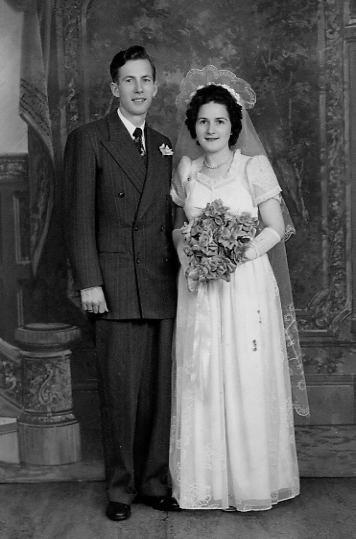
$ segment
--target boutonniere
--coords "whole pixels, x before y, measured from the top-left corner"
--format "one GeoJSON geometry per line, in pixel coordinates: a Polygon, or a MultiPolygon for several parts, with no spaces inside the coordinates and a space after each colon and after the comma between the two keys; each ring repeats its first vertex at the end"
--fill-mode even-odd
{"type": "Polygon", "coordinates": [[[160,147],[159,145],[159,149],[161,152],[162,156],[172,156],[174,152],[173,151],[168,145],[164,144],[163,143],[160,147]]]}

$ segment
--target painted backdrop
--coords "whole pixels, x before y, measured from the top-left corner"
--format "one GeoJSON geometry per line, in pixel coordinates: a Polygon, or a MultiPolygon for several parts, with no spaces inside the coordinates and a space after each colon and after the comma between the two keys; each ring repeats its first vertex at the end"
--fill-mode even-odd
{"type": "MultiPolygon", "coordinates": [[[[176,140],[177,126],[175,102],[180,80],[191,67],[201,67],[209,63],[228,69],[250,82],[257,95],[257,103],[251,115],[275,168],[298,231],[297,236],[291,240],[288,249],[296,305],[299,310],[307,311],[309,307],[323,311],[318,314],[318,322],[300,314],[300,322],[305,328],[314,329],[322,324],[327,327],[337,312],[344,307],[345,289],[339,290],[337,303],[328,299],[328,309],[320,305],[321,300],[330,294],[326,265],[327,249],[334,248],[335,234],[340,233],[341,221],[337,222],[335,231],[329,231],[325,209],[327,202],[324,194],[325,137],[332,137],[334,174],[343,175],[343,117],[340,113],[334,117],[335,108],[338,104],[342,113],[341,46],[337,33],[337,26],[341,21],[336,2],[263,0],[246,1],[222,0],[212,2],[180,0],[174,3],[170,0],[119,2],[97,0],[89,3],[86,9],[86,38],[83,66],[86,120],[98,118],[106,112],[111,104],[108,86],[108,63],[114,53],[130,44],[143,43],[157,62],[159,74],[160,90],[150,115],[150,120],[153,125],[169,135],[172,141],[176,140]],[[327,64],[339,60],[340,65],[330,78],[326,72],[332,65],[327,64]],[[325,27],[331,23],[334,34],[326,44],[325,27]],[[326,57],[328,47],[332,47],[331,58],[326,57]],[[326,247],[326,235],[332,244],[326,247]]],[[[334,209],[342,214],[344,202],[341,198],[339,207],[334,209]]],[[[343,288],[345,284],[339,281],[337,286],[343,288]]]]}
{"type": "MultiPolygon", "coordinates": [[[[75,351],[72,368],[76,400],[83,403],[83,420],[90,420],[93,410],[88,403],[96,388],[96,376],[90,325],[68,297],[68,276],[64,251],[62,197],[63,188],[62,155],[67,134],[77,126],[100,117],[117,105],[111,98],[108,66],[115,52],[132,44],[143,44],[153,57],[158,69],[160,88],[149,116],[150,124],[169,135],[174,145],[178,128],[175,101],[181,79],[190,68],[210,64],[229,69],[249,82],[257,94],[257,104],[250,114],[272,162],[297,229],[297,235],[288,241],[287,248],[309,387],[314,414],[312,436],[321,436],[319,441],[305,442],[304,447],[320,447],[329,428],[331,440],[344,435],[340,426],[345,426],[345,438],[355,436],[355,380],[356,368],[355,341],[351,332],[352,284],[356,290],[356,271],[352,282],[351,243],[356,247],[351,228],[352,217],[350,180],[352,176],[350,146],[355,123],[350,89],[356,86],[356,75],[352,62],[356,32],[356,0],[136,0],[51,0],[45,3],[38,0],[5,0],[21,9],[30,4],[32,12],[25,11],[25,17],[39,15],[37,53],[41,51],[46,82],[46,117],[50,118],[54,174],[42,174],[43,188],[41,192],[52,196],[53,209],[46,239],[35,279],[18,276],[24,299],[23,322],[65,322],[80,325],[83,330],[83,341],[75,351]]],[[[49,213],[44,197],[32,197],[40,208],[38,222],[49,213]]],[[[6,377],[0,389],[16,394],[17,383],[11,391],[6,377]]],[[[38,156],[38,148],[29,144],[29,158],[38,156]]],[[[35,44],[25,23],[25,32],[30,44],[35,44]]],[[[22,226],[21,233],[25,243],[28,226],[22,226]]],[[[31,74],[35,83],[39,82],[38,70],[31,74]]],[[[41,165],[38,158],[33,167],[41,165]]]]}

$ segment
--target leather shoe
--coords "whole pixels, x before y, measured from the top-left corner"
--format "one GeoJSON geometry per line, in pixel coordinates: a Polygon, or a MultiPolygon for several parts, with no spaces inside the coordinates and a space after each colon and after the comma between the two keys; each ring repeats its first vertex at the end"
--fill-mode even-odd
{"type": "Polygon", "coordinates": [[[114,521],[120,521],[125,520],[129,518],[131,514],[131,510],[130,505],[118,502],[114,502],[110,501],[107,506],[106,511],[106,516],[110,519],[114,521]]]}
{"type": "Polygon", "coordinates": [[[170,496],[140,496],[140,501],[145,504],[157,510],[164,511],[181,511],[181,510],[176,499],[170,496]]]}

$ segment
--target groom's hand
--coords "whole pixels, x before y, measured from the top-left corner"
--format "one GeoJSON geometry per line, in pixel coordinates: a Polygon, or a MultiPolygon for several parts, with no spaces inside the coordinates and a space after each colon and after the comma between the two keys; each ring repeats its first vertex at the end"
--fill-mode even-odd
{"type": "Polygon", "coordinates": [[[84,289],[80,290],[81,296],[81,302],[83,311],[91,312],[96,314],[101,313],[108,312],[107,306],[103,291],[101,286],[97,286],[84,289]]]}

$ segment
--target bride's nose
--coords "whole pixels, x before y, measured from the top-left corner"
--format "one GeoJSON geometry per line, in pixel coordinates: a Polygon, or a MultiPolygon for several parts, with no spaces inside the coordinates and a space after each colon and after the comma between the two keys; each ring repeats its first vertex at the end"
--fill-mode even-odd
{"type": "Polygon", "coordinates": [[[207,126],[207,130],[208,134],[213,134],[214,132],[214,123],[212,122],[208,122],[207,126]]]}

